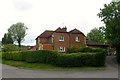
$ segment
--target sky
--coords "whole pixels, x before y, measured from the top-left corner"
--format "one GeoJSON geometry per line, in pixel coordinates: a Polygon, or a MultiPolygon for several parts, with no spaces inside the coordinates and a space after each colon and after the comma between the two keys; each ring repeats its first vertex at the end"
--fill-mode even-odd
{"type": "Polygon", "coordinates": [[[96,27],[100,27],[104,25],[100,18],[96,15],[100,12],[100,8],[103,8],[103,5],[111,2],[111,0],[0,0],[0,41],[1,41],[5,33],[7,33],[8,28],[13,24],[16,24],[17,22],[21,22],[25,24],[28,28],[27,35],[26,34],[24,41],[23,39],[22,45],[35,45],[35,38],[40,35],[43,31],[48,30],[55,30],[59,27],[63,27],[66,26],[68,31],[69,31],[76,28],[77,29],[81,31],[86,35],[92,29],[96,27]]]}

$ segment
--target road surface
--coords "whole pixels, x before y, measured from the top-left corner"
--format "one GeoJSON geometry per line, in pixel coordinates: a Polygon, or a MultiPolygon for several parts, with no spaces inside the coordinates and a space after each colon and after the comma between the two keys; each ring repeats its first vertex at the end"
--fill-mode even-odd
{"type": "Polygon", "coordinates": [[[118,66],[117,64],[114,56],[111,57],[110,55],[109,57],[107,57],[106,63],[107,69],[105,70],[99,70],[87,71],[87,70],[85,71],[81,70],[83,71],[77,70],[79,71],[74,70],[76,71],[71,70],[73,71],[67,70],[63,71],[57,70],[59,71],[55,70],[51,71],[53,70],[38,70],[26,69],[22,69],[18,68],[3,64],[2,67],[2,77],[5,78],[118,78],[118,66]]]}

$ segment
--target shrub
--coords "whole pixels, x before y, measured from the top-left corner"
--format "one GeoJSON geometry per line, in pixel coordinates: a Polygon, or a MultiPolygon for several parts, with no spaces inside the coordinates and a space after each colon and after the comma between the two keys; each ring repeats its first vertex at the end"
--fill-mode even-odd
{"type": "Polygon", "coordinates": [[[12,52],[5,52],[1,55],[3,55],[3,59],[10,60],[12,60],[13,59],[12,52]]]}
{"type": "Polygon", "coordinates": [[[24,61],[31,63],[47,63],[52,64],[57,66],[66,67],[73,67],[88,66],[103,66],[105,64],[106,54],[107,53],[106,50],[102,50],[98,52],[85,52],[87,53],[83,52],[76,53],[66,54],[58,54],[58,52],[57,51],[49,50],[37,50],[35,51],[30,51],[14,52],[4,52],[3,55],[3,59],[9,60],[24,61]]]}
{"type": "Polygon", "coordinates": [[[79,52],[92,52],[92,48],[88,47],[80,47],[78,51],[79,52]]]}
{"type": "Polygon", "coordinates": [[[69,48],[68,49],[68,53],[72,53],[85,52],[99,52],[103,50],[102,48],[92,48],[84,46],[80,47],[73,46],[69,48]]]}
{"type": "Polygon", "coordinates": [[[68,48],[67,52],[70,53],[74,53],[78,52],[79,48],[80,47],[73,46],[69,48],[68,48]]]}
{"type": "Polygon", "coordinates": [[[5,52],[15,51],[19,51],[19,47],[13,44],[8,44],[4,45],[2,50],[5,52]]]}
{"type": "Polygon", "coordinates": [[[97,52],[97,54],[95,58],[95,62],[94,66],[104,66],[106,58],[107,52],[106,50],[101,50],[101,52],[97,52]]]}
{"type": "Polygon", "coordinates": [[[38,55],[38,51],[28,51],[24,54],[25,56],[25,61],[28,62],[35,63],[33,62],[38,62],[38,58],[36,58],[40,55],[38,55]]]}
{"type": "Polygon", "coordinates": [[[57,55],[57,53],[56,55],[57,51],[47,50],[38,50],[34,51],[27,51],[29,52],[25,53],[26,59],[25,58],[26,62],[33,62],[46,63],[53,63],[54,62],[57,55]]]}
{"type": "Polygon", "coordinates": [[[12,52],[12,60],[18,61],[22,61],[23,60],[21,52],[12,52]]]}
{"type": "Polygon", "coordinates": [[[104,51],[100,51],[102,52],[90,53],[78,53],[64,54],[60,54],[57,56],[56,63],[57,66],[68,67],[73,67],[88,66],[103,66],[105,64],[106,52],[104,51]]]}

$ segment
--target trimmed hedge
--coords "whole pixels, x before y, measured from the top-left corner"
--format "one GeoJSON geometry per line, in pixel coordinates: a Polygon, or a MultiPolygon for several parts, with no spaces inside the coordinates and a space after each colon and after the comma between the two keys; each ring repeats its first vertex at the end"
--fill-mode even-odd
{"type": "Polygon", "coordinates": [[[49,50],[37,50],[35,51],[30,51],[14,52],[7,52],[3,53],[3,54],[2,58],[8,60],[23,61],[31,63],[47,63],[52,64],[56,66],[65,67],[73,67],[88,66],[103,66],[105,64],[106,54],[107,53],[106,50],[102,50],[98,52],[91,52],[93,53],[89,52],[85,53],[81,52],[78,53],[64,54],[61,53],[60,55],[57,51],[49,50]]]}
{"type": "Polygon", "coordinates": [[[73,66],[77,67],[94,66],[92,67],[104,66],[106,57],[106,51],[100,51],[102,52],[90,53],[77,53],[65,54],[61,54],[57,57],[56,64],[57,66],[68,67],[75,67],[73,66]]]}
{"type": "Polygon", "coordinates": [[[70,53],[74,53],[85,52],[99,52],[104,49],[100,48],[96,48],[84,47],[79,47],[73,46],[67,49],[69,50],[66,52],[70,53]]]}

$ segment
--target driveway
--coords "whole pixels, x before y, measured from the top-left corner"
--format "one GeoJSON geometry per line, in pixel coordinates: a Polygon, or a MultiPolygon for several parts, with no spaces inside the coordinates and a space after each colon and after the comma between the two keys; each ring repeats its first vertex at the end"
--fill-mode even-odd
{"type": "Polygon", "coordinates": [[[118,78],[118,66],[117,64],[114,56],[110,57],[112,56],[108,56],[106,62],[106,66],[109,67],[105,70],[99,70],[87,71],[87,70],[85,71],[81,70],[83,71],[77,70],[79,71],[75,71],[71,70],[73,71],[68,70],[66,71],[67,70],[63,71],[65,70],[61,71],[53,70],[55,71],[47,70],[36,70],[26,69],[22,69],[18,68],[3,64],[2,67],[2,77],[5,78],[118,78]]]}

